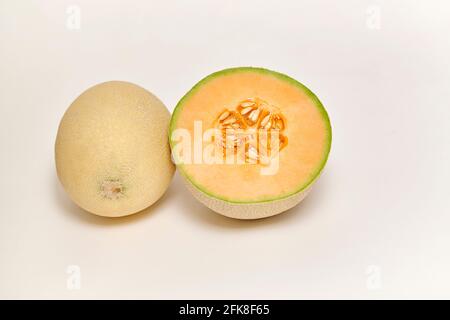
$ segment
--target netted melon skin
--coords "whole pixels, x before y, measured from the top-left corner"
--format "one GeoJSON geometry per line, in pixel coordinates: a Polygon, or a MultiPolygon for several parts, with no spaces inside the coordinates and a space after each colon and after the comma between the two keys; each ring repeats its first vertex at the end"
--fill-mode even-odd
{"type": "Polygon", "coordinates": [[[132,83],[120,81],[110,81],[95,85],[82,93],[71,105],[65,113],[60,123],[55,144],[55,164],[58,178],[70,198],[80,207],[93,214],[106,217],[118,217],[130,215],[142,211],[160,199],[167,189],[173,176],[175,168],[170,158],[170,149],[167,135],[170,113],[162,102],[154,95],[143,88],[132,83]]]}
{"type": "Polygon", "coordinates": [[[307,197],[312,187],[312,184],[304,190],[282,199],[267,202],[245,203],[233,203],[210,196],[196,188],[188,179],[183,179],[186,186],[196,199],[210,209],[224,216],[231,218],[245,220],[252,220],[270,217],[286,211],[294,207],[307,197]]]}

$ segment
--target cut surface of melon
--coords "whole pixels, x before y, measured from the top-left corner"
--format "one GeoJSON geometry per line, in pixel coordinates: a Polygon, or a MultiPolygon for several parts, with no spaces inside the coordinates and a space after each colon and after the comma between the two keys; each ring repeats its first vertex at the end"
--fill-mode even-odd
{"type": "Polygon", "coordinates": [[[316,180],[325,165],[331,145],[331,127],[327,113],[318,98],[302,84],[285,75],[262,68],[243,67],[223,70],[215,73],[203,79],[180,100],[173,114],[170,127],[172,153],[180,171],[187,181],[189,188],[199,200],[215,211],[231,217],[247,219],[265,217],[287,210],[303,199],[312,183],[316,180]],[[198,156],[198,144],[192,142],[190,152],[174,153],[180,140],[174,134],[180,129],[189,132],[194,141],[199,132],[199,123],[203,134],[207,130],[214,129],[215,133],[211,140],[203,139],[201,146],[202,153],[212,144],[223,158],[222,162],[212,163],[204,161],[205,153],[198,156]],[[270,166],[276,168],[268,174],[263,173],[270,166]],[[197,152],[197,158],[203,161],[188,161],[194,159],[197,152]],[[191,159],[183,158],[186,154],[192,155],[191,159]]]}

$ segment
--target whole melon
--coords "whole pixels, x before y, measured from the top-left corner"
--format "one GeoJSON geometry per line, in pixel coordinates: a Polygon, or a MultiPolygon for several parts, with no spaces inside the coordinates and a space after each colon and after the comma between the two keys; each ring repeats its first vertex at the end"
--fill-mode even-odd
{"type": "Polygon", "coordinates": [[[174,172],[174,166],[170,158],[170,150],[168,142],[168,127],[170,119],[170,113],[161,101],[148,91],[134,84],[120,81],[110,81],[93,86],[84,92],[73,102],[65,113],[60,123],[55,144],[55,157],[57,174],[64,188],[72,200],[82,208],[97,215],[111,217],[125,216],[141,211],[156,202],[164,193],[168,187],[174,172]]]}
{"type": "Polygon", "coordinates": [[[223,70],[209,75],[194,86],[178,103],[173,113],[170,126],[170,141],[174,160],[189,189],[197,199],[214,211],[229,217],[241,219],[254,219],[272,216],[290,209],[304,199],[319,176],[327,161],[331,146],[332,131],[328,114],[316,95],[305,86],[289,76],[268,69],[249,67],[240,67],[223,70]]]}

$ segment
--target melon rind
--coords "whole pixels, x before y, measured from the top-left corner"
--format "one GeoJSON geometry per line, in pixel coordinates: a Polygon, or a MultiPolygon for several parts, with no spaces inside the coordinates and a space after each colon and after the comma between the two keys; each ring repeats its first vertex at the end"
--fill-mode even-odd
{"type": "Polygon", "coordinates": [[[299,192],[288,197],[276,200],[264,202],[235,203],[219,199],[211,196],[199,189],[188,179],[184,179],[185,184],[190,192],[193,194],[196,199],[209,208],[214,211],[228,217],[238,219],[249,220],[269,217],[283,212],[292,208],[302,201],[308,194],[311,188],[307,188],[299,192]]]}
{"type": "Polygon", "coordinates": [[[121,217],[142,211],[160,199],[167,189],[173,176],[175,168],[170,158],[170,150],[167,134],[170,117],[170,113],[164,104],[154,95],[140,86],[125,81],[108,81],[96,85],[83,92],[71,105],[65,113],[60,123],[55,144],[55,162],[58,178],[70,198],[83,209],[96,215],[108,217],[121,217]],[[105,196],[104,185],[115,184],[121,187],[120,197],[105,196]]]}
{"type": "Polygon", "coordinates": [[[206,186],[201,185],[189,176],[183,168],[183,164],[178,164],[177,167],[183,178],[188,189],[194,196],[199,201],[212,210],[225,216],[238,219],[256,219],[268,217],[281,213],[293,207],[302,201],[306,197],[321,174],[326,163],[330,152],[332,139],[332,130],[330,120],[328,114],[323,105],[316,95],[304,85],[296,80],[284,74],[264,68],[256,67],[237,67],[222,70],[211,74],[202,79],[189,91],[182,97],[176,106],[172,115],[169,128],[169,141],[172,149],[175,145],[170,137],[175,128],[179,116],[185,102],[205,84],[218,77],[233,73],[246,72],[256,72],[273,76],[287,82],[303,91],[311,100],[318,109],[326,127],[327,139],[322,160],[318,166],[316,171],[312,173],[309,180],[294,191],[270,198],[254,201],[238,201],[224,197],[219,194],[215,194],[209,191],[206,186]]]}

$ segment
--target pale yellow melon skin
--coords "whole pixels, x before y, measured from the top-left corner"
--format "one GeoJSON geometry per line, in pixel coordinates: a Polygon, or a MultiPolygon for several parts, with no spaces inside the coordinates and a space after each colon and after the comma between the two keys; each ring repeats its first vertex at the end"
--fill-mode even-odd
{"type": "Polygon", "coordinates": [[[311,189],[312,185],[311,185],[304,190],[285,198],[266,202],[242,203],[235,203],[219,199],[208,195],[197,188],[188,179],[184,179],[185,184],[190,192],[192,193],[197,200],[212,210],[225,216],[232,218],[244,220],[249,220],[265,218],[276,215],[292,208],[298,204],[304,199],[305,199],[311,189]]]}
{"type": "Polygon", "coordinates": [[[99,84],[85,91],[74,101],[64,115],[59,126],[55,147],[55,157],[57,173],[64,188],[72,200],[82,208],[97,215],[109,217],[117,217],[129,215],[141,211],[156,202],[166,191],[173,176],[175,168],[170,158],[170,150],[168,140],[168,127],[170,119],[170,113],[161,101],[151,93],[134,84],[120,81],[112,81],[99,84]],[[104,190],[105,182],[112,181],[122,187],[120,192],[111,198],[104,190]]]}

